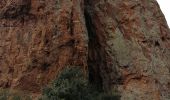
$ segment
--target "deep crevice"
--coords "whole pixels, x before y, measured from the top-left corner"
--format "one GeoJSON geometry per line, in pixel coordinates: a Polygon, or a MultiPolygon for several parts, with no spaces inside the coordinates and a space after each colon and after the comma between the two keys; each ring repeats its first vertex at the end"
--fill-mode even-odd
{"type": "Polygon", "coordinates": [[[107,45],[107,40],[109,36],[108,35],[105,31],[102,23],[102,19],[98,18],[101,15],[98,15],[98,11],[95,10],[95,3],[91,0],[85,0],[84,4],[85,2],[84,14],[86,26],[88,33],[89,42],[88,43],[88,62],[87,62],[89,74],[89,81],[96,86],[97,86],[97,88],[105,92],[106,92],[110,93],[114,86],[114,90],[118,84],[122,84],[121,81],[122,79],[118,73],[116,66],[113,65],[116,64],[116,63],[112,56],[109,55],[109,50],[108,52],[106,48],[109,48],[109,45],[107,45]],[[114,80],[114,84],[113,82],[114,80]]]}
{"type": "Polygon", "coordinates": [[[98,89],[102,90],[102,78],[100,74],[100,65],[101,61],[100,52],[100,44],[98,43],[98,39],[96,35],[96,33],[94,29],[95,29],[95,27],[92,22],[91,16],[89,15],[88,11],[85,10],[84,15],[85,15],[86,25],[88,33],[89,40],[88,47],[88,65],[89,77],[89,81],[96,86],[97,86],[98,89]]]}
{"type": "MultiPolygon", "coordinates": [[[[107,53],[105,49],[106,43],[103,31],[102,30],[98,30],[101,29],[96,25],[95,21],[96,23],[95,16],[94,18],[95,12],[94,7],[91,1],[87,0],[85,0],[85,5],[84,14],[86,25],[86,26],[88,33],[89,40],[88,45],[88,63],[87,61],[88,66],[89,76],[89,80],[91,83],[92,85],[93,83],[95,87],[96,85],[98,90],[99,89],[101,91],[109,92],[111,88],[110,88],[112,83],[111,82],[111,78],[110,76],[112,71],[111,67],[108,62],[107,60],[110,59],[107,57],[107,53]]],[[[98,22],[99,26],[102,23],[98,22]]]]}

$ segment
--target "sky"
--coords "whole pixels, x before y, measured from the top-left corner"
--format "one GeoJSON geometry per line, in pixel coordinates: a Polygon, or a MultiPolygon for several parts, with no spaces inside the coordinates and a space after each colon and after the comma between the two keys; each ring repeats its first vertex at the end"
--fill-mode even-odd
{"type": "Polygon", "coordinates": [[[161,9],[165,16],[167,22],[170,28],[170,0],[157,0],[161,8],[161,9]]]}

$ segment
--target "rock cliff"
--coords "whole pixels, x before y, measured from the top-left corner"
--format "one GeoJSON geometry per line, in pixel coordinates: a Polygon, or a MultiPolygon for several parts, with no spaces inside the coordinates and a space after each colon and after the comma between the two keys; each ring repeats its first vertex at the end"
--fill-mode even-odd
{"type": "Polygon", "coordinates": [[[57,74],[66,66],[81,66],[88,75],[89,72],[89,79],[92,83],[97,84],[105,91],[111,91],[111,89],[116,88],[121,93],[121,100],[170,100],[170,32],[165,19],[156,1],[157,0],[1,0],[0,3],[0,87],[7,88],[11,88],[25,90],[35,93],[39,92],[42,86],[47,84],[54,79],[57,74]]]}

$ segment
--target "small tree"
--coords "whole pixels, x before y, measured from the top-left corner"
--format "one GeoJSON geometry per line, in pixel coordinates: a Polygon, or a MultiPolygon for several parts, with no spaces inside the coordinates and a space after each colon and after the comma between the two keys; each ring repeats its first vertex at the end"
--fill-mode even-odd
{"type": "Polygon", "coordinates": [[[110,96],[108,97],[102,93],[96,90],[98,89],[92,88],[95,86],[91,86],[88,82],[88,81],[84,76],[83,71],[78,67],[72,67],[70,68],[66,68],[58,77],[51,85],[50,87],[46,87],[43,91],[43,95],[41,99],[42,100],[119,100],[117,99],[103,99],[106,98],[115,98],[115,96],[110,96]]]}

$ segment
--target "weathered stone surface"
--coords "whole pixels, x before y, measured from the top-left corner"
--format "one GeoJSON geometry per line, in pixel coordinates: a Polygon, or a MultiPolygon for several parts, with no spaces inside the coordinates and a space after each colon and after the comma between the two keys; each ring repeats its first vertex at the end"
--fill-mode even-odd
{"type": "Polygon", "coordinates": [[[6,88],[15,88],[23,90],[27,90],[38,93],[41,87],[53,80],[54,78],[63,67],[72,65],[81,66],[85,69],[85,71],[88,66],[88,70],[91,82],[97,84],[106,91],[110,91],[111,89],[116,88],[120,91],[122,100],[169,100],[170,98],[170,32],[165,19],[156,1],[157,0],[1,0],[0,3],[0,86],[6,88]]]}
{"type": "Polygon", "coordinates": [[[96,66],[100,67],[101,71],[99,75],[102,77],[103,85],[107,86],[106,89],[117,86],[120,91],[121,91],[122,95],[121,99],[124,100],[169,100],[170,90],[169,92],[170,74],[169,43],[170,32],[163,15],[160,10],[159,6],[155,0],[94,0],[86,0],[87,11],[91,17],[94,28],[93,34],[95,34],[102,49],[99,51],[105,54],[101,57],[105,61],[96,66]]]}
{"type": "Polygon", "coordinates": [[[1,17],[0,22],[0,86],[8,88],[17,88],[25,90],[29,90],[35,92],[39,91],[41,86],[50,82],[63,67],[69,65],[86,66],[87,46],[88,41],[86,31],[85,23],[83,15],[83,7],[80,5],[84,3],[80,0],[59,0],[23,0],[5,0],[0,3],[2,8],[0,13],[1,17]],[[22,10],[28,7],[30,6],[30,10],[22,10]]]}

